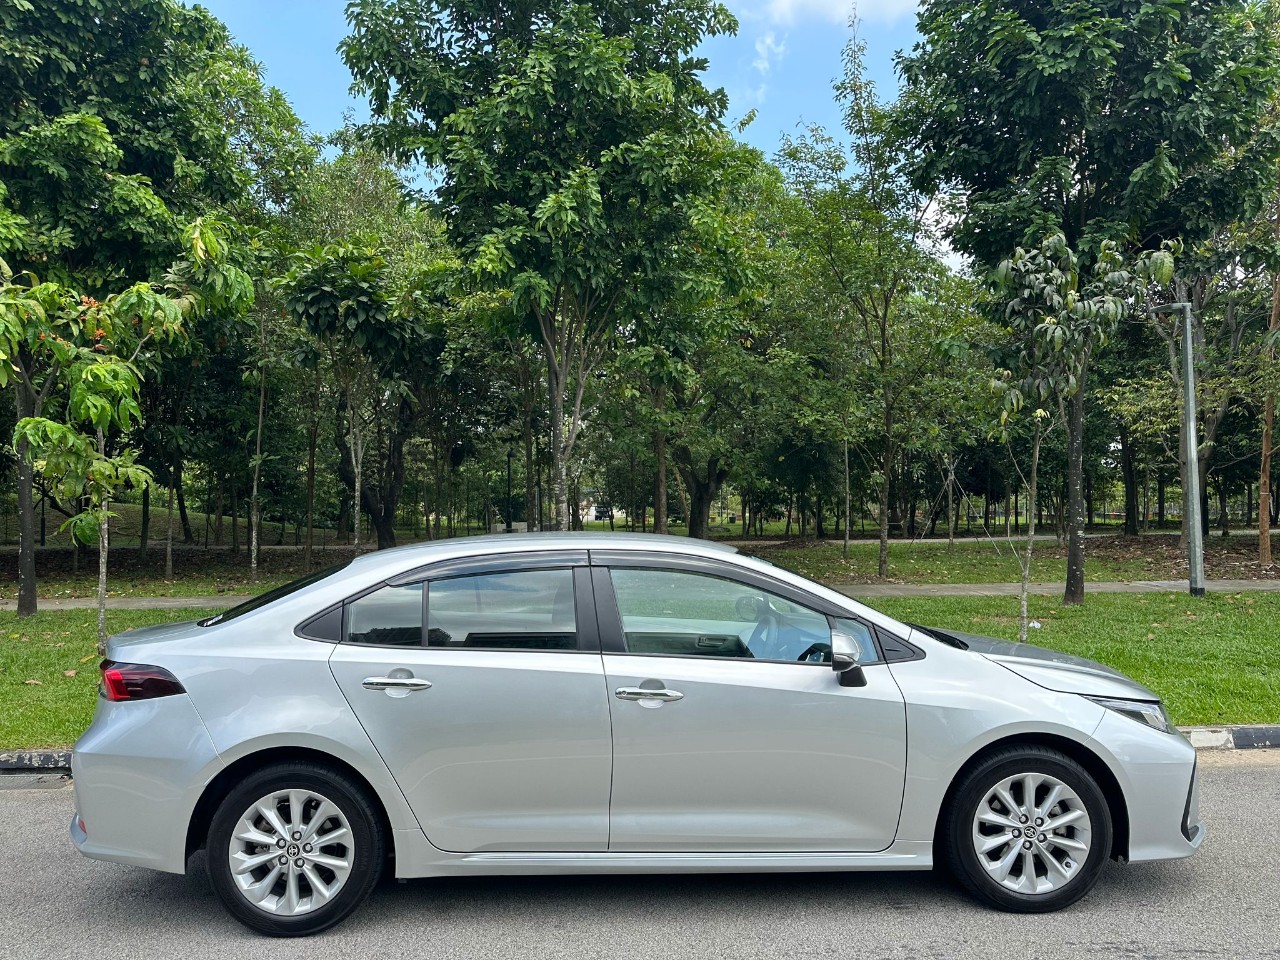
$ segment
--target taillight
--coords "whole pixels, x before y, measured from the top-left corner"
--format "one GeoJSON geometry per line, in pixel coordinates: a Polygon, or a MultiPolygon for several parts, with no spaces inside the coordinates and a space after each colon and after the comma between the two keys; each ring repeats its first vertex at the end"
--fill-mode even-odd
{"type": "Polygon", "coordinates": [[[130,701],[158,698],[185,693],[184,688],[173,674],[158,666],[119,662],[104,660],[100,666],[102,674],[102,694],[110,701],[130,701]]]}

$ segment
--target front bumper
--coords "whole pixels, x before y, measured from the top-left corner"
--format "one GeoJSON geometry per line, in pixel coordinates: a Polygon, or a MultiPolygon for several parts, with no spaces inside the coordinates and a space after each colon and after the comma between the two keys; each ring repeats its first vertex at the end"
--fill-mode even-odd
{"type": "Polygon", "coordinates": [[[92,725],[75,745],[71,762],[77,809],[69,831],[74,846],[87,857],[177,873],[185,872],[187,830],[199,794],[221,762],[205,727],[187,695],[118,703],[99,699],[92,725]]]}
{"type": "Polygon", "coordinates": [[[1199,788],[1195,748],[1179,733],[1163,733],[1116,713],[1108,712],[1092,736],[1096,745],[1106,756],[1123,792],[1128,813],[1129,835],[1128,851],[1121,851],[1131,863],[1182,858],[1192,855],[1205,840],[1205,830],[1199,814],[1199,788]]]}

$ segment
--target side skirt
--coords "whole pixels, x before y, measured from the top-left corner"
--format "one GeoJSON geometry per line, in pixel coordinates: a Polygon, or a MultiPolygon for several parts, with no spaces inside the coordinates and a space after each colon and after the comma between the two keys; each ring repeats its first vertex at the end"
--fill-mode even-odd
{"type": "Polygon", "coordinates": [[[933,865],[931,841],[898,841],[882,852],[825,854],[733,853],[694,854],[644,853],[534,853],[530,852],[446,854],[434,848],[417,831],[396,831],[396,878],[403,878],[472,875],[505,875],[723,873],[885,871],[896,870],[930,870],[933,865]]]}

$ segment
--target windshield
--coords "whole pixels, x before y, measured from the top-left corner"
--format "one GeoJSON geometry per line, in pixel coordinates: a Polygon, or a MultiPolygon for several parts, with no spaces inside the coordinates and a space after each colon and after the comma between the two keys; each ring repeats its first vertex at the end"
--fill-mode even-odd
{"type": "Polygon", "coordinates": [[[317,571],[256,596],[209,618],[199,621],[199,626],[211,626],[246,614],[272,603],[297,591],[330,577],[348,566],[352,561],[348,560],[336,565],[317,571]]]}

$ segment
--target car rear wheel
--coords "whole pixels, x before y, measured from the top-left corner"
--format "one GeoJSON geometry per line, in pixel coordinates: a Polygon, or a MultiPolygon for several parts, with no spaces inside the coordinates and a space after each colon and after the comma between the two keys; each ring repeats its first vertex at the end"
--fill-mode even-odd
{"type": "Polygon", "coordinates": [[[377,812],[365,790],[345,776],[317,764],[289,763],[268,767],[248,777],[223,800],[212,819],[207,842],[209,876],[213,887],[231,914],[251,929],[273,936],[303,936],[323,931],[345,918],[366,899],[379,878],[384,859],[382,830],[377,812]]]}
{"type": "Polygon", "coordinates": [[[1069,906],[1084,896],[1095,884],[1106,861],[1112,843],[1112,824],[1106,799],[1092,776],[1077,762],[1056,751],[1039,747],[1020,747],[994,753],[976,766],[958,786],[946,821],[944,851],[951,871],[972,894],[995,907],[1016,912],[1046,912],[1069,906]]]}

